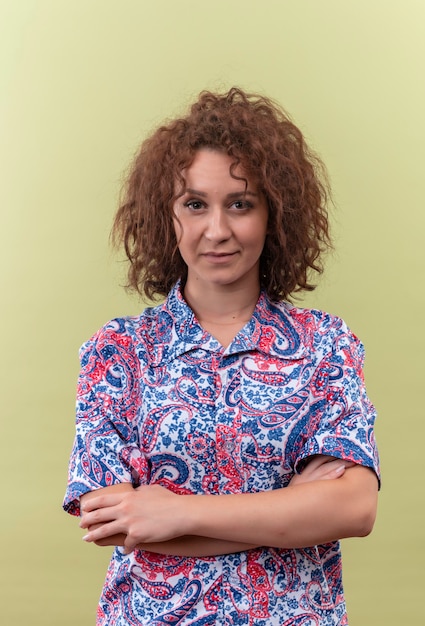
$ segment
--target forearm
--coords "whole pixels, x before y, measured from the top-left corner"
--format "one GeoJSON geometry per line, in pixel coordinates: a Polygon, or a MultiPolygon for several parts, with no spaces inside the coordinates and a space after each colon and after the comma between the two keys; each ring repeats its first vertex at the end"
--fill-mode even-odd
{"type": "Polygon", "coordinates": [[[189,522],[189,533],[230,541],[240,541],[252,544],[286,548],[301,548],[347,537],[367,535],[372,529],[376,513],[377,487],[376,477],[370,470],[358,466],[350,469],[340,480],[330,481],[325,480],[302,484],[292,487],[264,493],[217,496],[183,496],[186,500],[182,505],[185,509],[185,517],[189,522]]]}
{"type": "MultiPolygon", "coordinates": [[[[236,541],[228,541],[206,537],[194,536],[184,536],[166,541],[153,543],[141,543],[137,545],[137,549],[165,555],[189,557],[207,557],[233,553],[245,551],[259,546],[251,544],[247,544],[236,541]]],[[[126,538],[125,534],[118,534],[95,542],[99,546],[105,547],[110,546],[123,546],[126,538]]],[[[93,526],[90,530],[94,530],[93,526]]]]}
{"type": "MultiPolygon", "coordinates": [[[[183,536],[177,538],[162,542],[139,544],[138,549],[144,550],[166,555],[194,557],[207,557],[244,551],[256,547],[254,545],[242,543],[239,541],[229,541],[197,536],[183,536]]],[[[129,483],[123,483],[84,494],[81,498],[81,505],[102,494],[113,493],[124,493],[133,491],[133,486],[129,483]]],[[[111,546],[124,546],[126,536],[123,532],[95,541],[96,545],[104,547],[111,546]]],[[[102,526],[102,524],[97,524],[90,527],[91,531],[102,526]]]]}
{"type": "MultiPolygon", "coordinates": [[[[258,547],[257,545],[242,543],[238,541],[229,541],[197,536],[184,536],[166,541],[153,543],[141,543],[137,545],[137,549],[156,553],[164,555],[190,557],[207,557],[240,552],[258,547]]],[[[121,534],[117,534],[94,542],[99,546],[105,547],[112,546],[123,546],[127,535],[121,534]]],[[[95,526],[89,529],[94,530],[95,526]]]]}
{"type": "Polygon", "coordinates": [[[198,536],[184,536],[178,538],[162,542],[147,544],[140,544],[136,547],[139,549],[167,555],[191,557],[207,557],[234,553],[245,551],[259,546],[253,544],[243,543],[239,541],[230,541],[198,536]]]}
{"type": "Polygon", "coordinates": [[[141,545],[155,546],[158,552],[183,555],[198,556],[233,552],[255,546],[294,548],[304,547],[352,536],[363,536],[371,531],[376,513],[377,495],[377,480],[375,474],[367,468],[343,464],[339,461],[326,462],[326,457],[313,459],[300,476],[294,476],[289,487],[260,493],[227,495],[177,495],[158,485],[143,486],[125,493],[103,493],[87,502],[80,526],[90,529],[84,540],[102,544],[121,534],[127,552],[141,545]]]}

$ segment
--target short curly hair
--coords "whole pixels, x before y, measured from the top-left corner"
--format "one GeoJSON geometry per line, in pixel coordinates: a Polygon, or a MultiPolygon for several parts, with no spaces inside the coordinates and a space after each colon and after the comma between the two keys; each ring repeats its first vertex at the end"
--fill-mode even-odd
{"type": "Polygon", "coordinates": [[[260,284],[272,300],[288,299],[296,292],[315,289],[310,280],[310,272],[323,272],[322,253],[331,247],[327,209],[330,191],[326,170],[321,160],[307,145],[301,132],[282,108],[270,99],[257,94],[249,94],[237,87],[223,94],[203,91],[185,116],[161,126],[143,142],[130,170],[123,190],[122,201],[114,220],[112,234],[115,244],[124,246],[129,261],[128,286],[151,300],[159,296],[166,296],[177,280],[186,281],[187,268],[179,252],[174,228],[172,208],[177,197],[176,182],[184,183],[183,171],[191,165],[198,150],[205,148],[221,151],[234,159],[230,174],[239,163],[248,177],[254,177],[268,204],[269,210],[268,233],[260,260],[260,284]]]}

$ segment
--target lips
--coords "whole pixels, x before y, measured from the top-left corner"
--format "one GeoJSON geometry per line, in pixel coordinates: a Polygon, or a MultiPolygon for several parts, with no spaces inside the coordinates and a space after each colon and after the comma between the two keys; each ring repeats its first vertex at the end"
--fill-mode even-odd
{"type": "Polygon", "coordinates": [[[205,258],[211,262],[216,263],[225,262],[233,258],[236,254],[236,252],[219,252],[221,253],[213,252],[207,252],[202,254],[205,258]]]}

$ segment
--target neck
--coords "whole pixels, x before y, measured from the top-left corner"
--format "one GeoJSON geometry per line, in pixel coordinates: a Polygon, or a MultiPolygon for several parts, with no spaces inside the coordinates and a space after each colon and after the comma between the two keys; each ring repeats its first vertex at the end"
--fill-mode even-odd
{"type": "Polygon", "coordinates": [[[190,283],[185,286],[184,291],[184,296],[187,302],[194,312],[200,324],[204,326],[209,324],[224,325],[243,325],[249,321],[257,303],[260,291],[259,285],[255,285],[249,289],[245,287],[235,288],[223,288],[222,286],[212,287],[207,291],[198,289],[196,284],[190,283]]]}

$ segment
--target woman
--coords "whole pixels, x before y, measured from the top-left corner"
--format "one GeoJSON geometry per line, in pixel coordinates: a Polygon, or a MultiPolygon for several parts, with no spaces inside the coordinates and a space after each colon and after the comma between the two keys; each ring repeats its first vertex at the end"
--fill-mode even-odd
{"type": "Polygon", "coordinates": [[[341,319],[319,311],[295,308],[288,301],[294,292],[313,288],[308,273],[321,271],[320,254],[330,245],[326,210],[327,184],[322,164],[308,149],[300,131],[276,104],[234,88],[225,94],[202,93],[187,115],[156,130],[142,145],[127,182],[125,198],[114,224],[115,239],[123,243],[130,262],[129,285],[150,298],[166,296],[165,303],[146,309],[140,316],[112,320],[82,347],[77,407],[77,430],[64,509],[81,517],[80,526],[89,530],[83,539],[101,546],[115,546],[98,609],[98,624],[267,625],[347,625],[341,578],[340,538],[369,534],[375,519],[379,468],[373,433],[375,412],[365,393],[362,371],[363,347],[341,319]]]}

